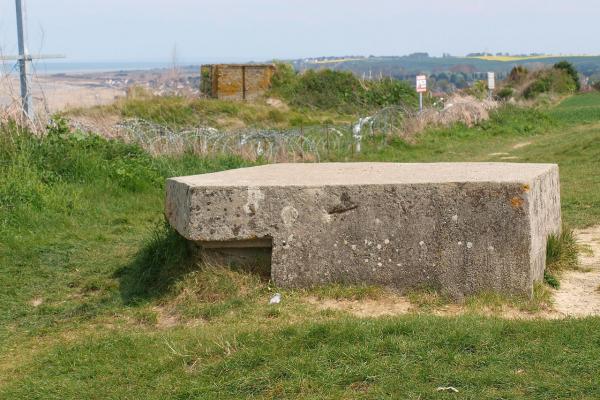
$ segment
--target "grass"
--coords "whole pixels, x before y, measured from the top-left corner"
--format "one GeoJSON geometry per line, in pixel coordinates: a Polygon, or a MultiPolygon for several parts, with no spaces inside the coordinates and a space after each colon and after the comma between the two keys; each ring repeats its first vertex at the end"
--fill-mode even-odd
{"type": "Polygon", "coordinates": [[[58,344],[32,363],[22,365],[24,379],[4,387],[5,398],[43,399],[95,397],[159,399],[164,397],[185,399],[262,398],[441,398],[452,398],[450,394],[436,393],[437,386],[455,386],[461,398],[479,399],[516,398],[538,399],[557,398],[597,398],[600,394],[596,381],[599,364],[596,354],[600,339],[597,320],[581,320],[521,322],[465,317],[447,319],[427,316],[374,320],[345,319],[284,326],[267,323],[261,331],[246,328],[232,329],[225,333],[210,327],[200,329],[178,328],[158,334],[112,332],[108,334],[97,334],[69,343],[58,344]]]}
{"type": "MultiPolygon", "coordinates": [[[[164,177],[241,167],[249,163],[233,156],[205,160],[188,154],[175,158],[149,156],[138,148],[85,135],[69,136],[59,125],[44,139],[33,138],[11,126],[1,127],[0,144],[0,398],[14,399],[125,398],[451,398],[494,399],[598,398],[597,372],[600,368],[600,318],[542,321],[506,320],[476,312],[454,317],[437,317],[425,311],[392,318],[361,319],[339,312],[318,309],[305,301],[306,296],[342,299],[378,299],[381,288],[328,286],[312,292],[282,291],[248,273],[193,264],[182,241],[164,223],[162,215],[164,177]],[[282,292],[282,303],[271,307],[266,303],[276,290],[282,292]],[[456,386],[458,394],[435,391],[438,386],[456,386]]],[[[427,131],[412,145],[393,138],[383,145],[382,138],[368,138],[357,160],[398,161],[503,161],[501,152],[525,162],[557,162],[560,166],[564,221],[576,228],[600,223],[600,119],[594,120],[600,105],[600,95],[592,94],[568,99],[550,110],[501,109],[490,121],[474,128],[457,127],[427,131]],[[575,123],[565,109],[581,114],[586,123],[575,123]]],[[[474,311],[502,306],[505,301],[489,293],[467,300],[474,311]]],[[[568,262],[570,241],[559,239],[549,252],[551,259],[568,262]]],[[[427,308],[431,299],[415,296],[412,301],[427,308]]],[[[331,154],[334,160],[351,160],[350,154],[331,154]]],[[[547,300],[545,288],[540,288],[539,301],[547,300]]]]}
{"type": "Polygon", "coordinates": [[[501,313],[504,311],[513,312],[536,313],[550,310],[552,305],[552,294],[549,288],[554,287],[546,281],[542,282],[538,282],[534,285],[533,296],[530,298],[522,296],[511,296],[505,295],[495,292],[485,292],[470,296],[465,299],[465,305],[466,310],[472,313],[501,313]]]}
{"type": "Polygon", "coordinates": [[[114,116],[122,118],[139,118],[173,127],[208,126],[220,129],[234,129],[259,127],[266,128],[284,128],[305,125],[313,125],[325,122],[346,124],[353,120],[352,116],[321,110],[309,110],[284,106],[277,108],[261,102],[243,102],[224,100],[192,98],[173,96],[153,96],[143,92],[120,99],[111,104],[89,108],[75,109],[69,111],[65,114],[70,117],[84,117],[89,119],[102,121],[114,116]]]}
{"type": "Polygon", "coordinates": [[[600,92],[592,92],[567,98],[557,107],[551,110],[551,115],[560,120],[564,123],[575,124],[579,125],[583,123],[590,124],[595,124],[600,118],[600,110],[597,106],[598,99],[600,96],[600,92]]]}
{"type": "Polygon", "coordinates": [[[546,256],[547,270],[551,273],[557,273],[569,269],[578,269],[578,247],[576,239],[572,231],[567,228],[563,228],[560,234],[553,234],[548,237],[546,256]]]}

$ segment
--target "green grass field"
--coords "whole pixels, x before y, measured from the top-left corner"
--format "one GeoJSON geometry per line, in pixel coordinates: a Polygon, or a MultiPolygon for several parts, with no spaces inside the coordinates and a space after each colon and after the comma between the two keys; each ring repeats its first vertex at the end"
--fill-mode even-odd
{"type": "MultiPolygon", "coordinates": [[[[182,241],[163,225],[163,180],[170,176],[201,173],[249,165],[239,158],[200,159],[191,155],[175,158],[150,156],[136,147],[82,135],[70,136],[59,126],[45,139],[34,139],[8,125],[0,136],[0,381],[1,399],[220,399],[229,398],[500,399],[600,399],[600,318],[556,320],[504,320],[474,312],[455,317],[437,317],[425,311],[397,317],[361,319],[339,311],[321,310],[306,302],[307,296],[354,298],[385,296],[375,288],[323,289],[316,292],[283,291],[283,303],[270,308],[266,303],[277,289],[249,273],[191,265],[182,241]],[[460,393],[435,391],[439,387],[454,386],[460,393]]],[[[399,140],[368,139],[358,161],[486,161],[553,162],[560,164],[563,218],[572,228],[600,224],[600,93],[570,97],[556,107],[541,110],[504,108],[480,126],[427,131],[412,145],[399,140]]],[[[348,154],[332,154],[332,160],[352,160],[348,154]]]]}

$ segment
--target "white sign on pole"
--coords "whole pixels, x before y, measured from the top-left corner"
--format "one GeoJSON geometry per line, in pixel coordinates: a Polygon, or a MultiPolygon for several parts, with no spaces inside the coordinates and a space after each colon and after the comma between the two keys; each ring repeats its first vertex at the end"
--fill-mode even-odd
{"type": "Polygon", "coordinates": [[[494,90],[495,88],[495,73],[493,72],[488,72],[488,89],[490,90],[494,90]]]}
{"type": "Polygon", "coordinates": [[[416,76],[416,91],[419,93],[423,93],[427,91],[427,77],[424,75],[420,75],[416,76]]]}

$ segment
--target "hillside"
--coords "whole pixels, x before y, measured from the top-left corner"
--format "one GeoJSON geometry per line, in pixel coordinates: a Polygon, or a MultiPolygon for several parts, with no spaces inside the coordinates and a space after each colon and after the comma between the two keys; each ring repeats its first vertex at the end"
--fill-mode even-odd
{"type": "Polygon", "coordinates": [[[487,72],[495,72],[499,80],[506,78],[513,67],[520,65],[530,69],[537,69],[544,66],[549,67],[561,61],[567,61],[573,64],[580,73],[593,82],[600,81],[600,56],[552,56],[519,58],[515,57],[454,57],[450,56],[442,57],[430,57],[424,54],[410,56],[368,57],[358,59],[354,58],[342,59],[338,62],[330,60],[326,63],[312,62],[304,60],[296,60],[292,62],[298,70],[327,68],[344,71],[350,71],[359,76],[372,77],[376,78],[380,76],[408,80],[412,82],[416,74],[425,74],[429,76],[434,76],[438,79],[445,77],[460,86],[462,81],[471,82],[478,79],[486,79],[487,72]]]}
{"type": "MultiPolygon", "coordinates": [[[[431,291],[415,292],[402,299],[377,287],[327,287],[310,290],[281,290],[251,274],[214,266],[193,265],[187,257],[185,244],[163,222],[164,181],[167,177],[230,169],[255,163],[239,155],[199,156],[191,152],[175,155],[152,155],[137,146],[70,129],[59,121],[44,138],[34,137],[10,123],[0,127],[0,292],[0,399],[126,398],[453,398],[599,398],[597,379],[600,318],[537,320],[552,313],[552,288],[542,287],[533,300],[480,296],[455,306],[431,291]],[[335,302],[357,303],[393,307],[392,315],[367,319],[346,310],[323,307],[335,302]],[[278,290],[284,298],[279,306],[267,307],[268,299],[278,290]],[[435,389],[450,386],[457,388],[458,394],[435,389]],[[507,308],[512,318],[498,318],[507,308]]],[[[560,165],[563,219],[570,227],[581,228],[600,224],[600,93],[567,97],[561,104],[537,109],[506,106],[491,112],[489,119],[473,125],[430,128],[409,142],[397,137],[365,136],[361,154],[343,146],[322,155],[322,160],[552,162],[560,165]]],[[[150,98],[94,109],[95,114],[144,115],[148,119],[176,126],[198,121],[200,111],[210,116],[210,107],[229,107],[224,103],[181,100],[181,105],[150,98]]],[[[229,111],[251,125],[270,115],[265,105],[242,107],[229,111]]],[[[307,110],[291,110],[280,124],[286,125],[307,110]]],[[[335,119],[336,111],[325,111],[321,118],[335,119]]],[[[89,109],[72,113],[89,116],[89,109]]]]}

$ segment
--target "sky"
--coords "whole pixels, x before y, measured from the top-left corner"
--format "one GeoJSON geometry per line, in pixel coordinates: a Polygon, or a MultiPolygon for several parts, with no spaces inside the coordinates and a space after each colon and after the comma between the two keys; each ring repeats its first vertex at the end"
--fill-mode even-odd
{"type": "MultiPolygon", "coordinates": [[[[255,61],[323,56],[362,55],[402,55],[414,52],[428,52],[433,55],[447,53],[458,55],[481,51],[518,53],[599,54],[600,22],[600,0],[412,0],[189,0],[24,0],[27,12],[28,46],[31,53],[63,53],[72,62],[124,61],[165,62],[172,60],[175,47],[178,62],[219,61],[255,61]]],[[[0,50],[5,55],[17,52],[14,0],[0,0],[0,50]]]]}

